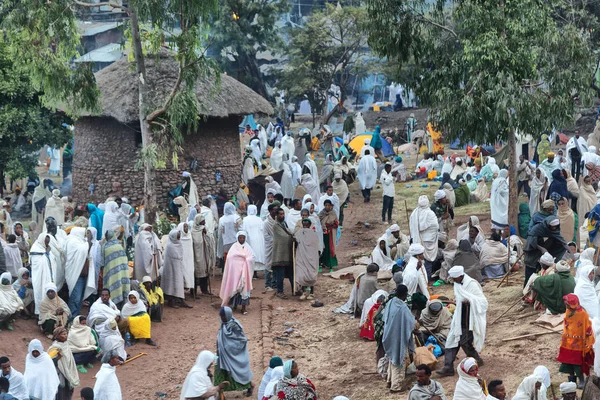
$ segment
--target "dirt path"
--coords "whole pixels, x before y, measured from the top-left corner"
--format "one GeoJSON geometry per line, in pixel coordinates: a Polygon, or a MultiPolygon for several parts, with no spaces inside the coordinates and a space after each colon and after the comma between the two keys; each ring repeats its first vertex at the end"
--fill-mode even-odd
{"type": "MultiPolygon", "coordinates": [[[[262,292],[264,280],[253,281],[255,286],[248,315],[234,315],[240,320],[248,337],[255,383],[259,384],[270,357],[274,355],[297,360],[301,371],[315,383],[321,399],[330,399],[337,395],[344,395],[354,400],[367,400],[404,399],[406,395],[389,394],[384,381],[375,374],[375,344],[359,338],[358,320],[331,313],[334,308],[346,302],[351,288],[350,282],[320,276],[316,291],[317,298],[326,305],[321,308],[313,308],[307,303],[296,299],[280,300],[262,292]],[[291,327],[293,331],[288,337],[284,331],[291,327]]],[[[153,348],[141,343],[127,349],[132,356],[144,351],[149,354],[118,369],[118,376],[126,400],[157,399],[156,392],[166,392],[168,399],[179,399],[181,385],[200,351],[204,349],[214,350],[219,323],[218,313],[219,299],[204,297],[190,310],[166,308],[164,322],[152,324],[152,335],[161,347],[153,348]]],[[[488,325],[518,298],[522,282],[522,277],[507,288],[496,289],[494,283],[483,287],[490,304],[486,345],[482,355],[486,363],[480,372],[486,380],[503,379],[508,389],[513,395],[521,380],[541,363],[550,369],[555,385],[567,379],[557,374],[559,364],[555,362],[560,336],[554,334],[504,343],[501,339],[543,330],[531,325],[534,317],[488,325]]],[[[351,205],[346,209],[344,231],[337,250],[340,268],[349,266],[353,254],[371,252],[376,240],[388,227],[380,223],[381,190],[374,191],[372,203],[364,204],[355,183],[351,188],[351,205]]],[[[23,371],[28,341],[38,337],[47,349],[51,342],[40,334],[35,322],[18,319],[15,324],[15,332],[0,332],[0,355],[8,355],[17,370],[23,371]]],[[[406,213],[400,200],[393,215],[404,231],[407,232],[406,213]]],[[[81,378],[81,386],[94,386],[93,377],[100,366],[97,362],[94,368],[81,378]]],[[[456,377],[440,379],[448,394],[453,393],[456,377]]],[[[453,293],[450,286],[433,289],[437,293],[453,293]]],[[[226,398],[243,398],[240,393],[228,393],[226,398]]],[[[213,291],[217,293],[220,281],[212,281],[213,291]]],[[[468,216],[457,217],[457,224],[466,221],[468,216]]],[[[490,215],[480,215],[483,225],[490,215]]]]}

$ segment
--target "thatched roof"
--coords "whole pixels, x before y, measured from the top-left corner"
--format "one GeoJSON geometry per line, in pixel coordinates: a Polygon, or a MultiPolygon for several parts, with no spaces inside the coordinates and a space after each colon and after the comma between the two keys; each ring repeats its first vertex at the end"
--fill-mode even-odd
{"type": "MultiPolygon", "coordinates": [[[[228,75],[222,75],[220,89],[213,93],[214,81],[207,79],[199,79],[196,86],[196,92],[199,104],[198,114],[207,117],[227,117],[231,115],[264,114],[268,115],[273,114],[273,109],[268,101],[248,87],[228,75]]],[[[138,113],[138,79],[133,65],[125,57],[96,73],[96,79],[98,87],[101,92],[101,112],[97,115],[112,117],[123,123],[131,123],[139,120],[138,113]]],[[[154,56],[146,58],[147,81],[154,88],[151,92],[151,103],[158,108],[164,101],[172,89],[176,80],[178,71],[178,64],[173,58],[161,53],[158,65],[154,56]]]]}

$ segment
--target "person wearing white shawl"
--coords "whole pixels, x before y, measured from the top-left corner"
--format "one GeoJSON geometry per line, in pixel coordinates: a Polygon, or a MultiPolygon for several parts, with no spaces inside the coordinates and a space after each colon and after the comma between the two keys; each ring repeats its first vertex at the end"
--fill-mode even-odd
{"type": "Polygon", "coordinates": [[[414,243],[409,246],[408,252],[410,258],[403,272],[403,283],[408,289],[408,294],[411,296],[418,291],[429,300],[430,296],[427,285],[427,279],[424,258],[424,247],[420,244],[414,243]]]}
{"type": "Polygon", "coordinates": [[[25,361],[24,379],[28,389],[29,395],[31,399],[48,400],[54,400],[57,393],[60,382],[53,362],[49,355],[45,352],[42,343],[37,339],[33,339],[28,346],[28,354],[25,361]]]}
{"type": "Polygon", "coordinates": [[[357,112],[355,115],[354,119],[355,125],[355,133],[358,137],[358,135],[362,135],[366,130],[366,124],[364,120],[361,112],[357,112]]]}
{"type": "Polygon", "coordinates": [[[59,226],[62,226],[64,223],[64,204],[62,201],[60,194],[60,190],[54,189],[52,192],[52,197],[48,199],[45,208],[44,219],[47,219],[49,217],[53,217],[56,221],[59,226]]]}
{"type": "Polygon", "coordinates": [[[301,183],[302,169],[302,168],[298,162],[298,157],[294,156],[291,159],[291,164],[290,166],[292,174],[292,181],[294,189],[301,183]]]}
{"type": "Polygon", "coordinates": [[[129,331],[134,339],[145,339],[145,343],[151,346],[156,346],[156,343],[151,338],[151,321],[150,316],[147,311],[146,306],[140,297],[140,295],[136,290],[131,290],[128,294],[128,300],[124,305],[121,311],[121,315],[123,318],[127,318],[129,326],[129,331]]]}
{"type": "MultiPolygon", "coordinates": [[[[268,209],[269,205],[273,203],[275,200],[274,196],[277,192],[277,190],[273,188],[269,188],[266,193],[266,197],[261,206],[260,217],[263,220],[265,220],[269,214],[268,209]]],[[[274,178],[270,177],[266,177],[271,179],[271,180],[274,178]]]]}
{"type": "Polygon", "coordinates": [[[32,273],[32,285],[34,293],[35,309],[35,314],[39,314],[39,307],[45,296],[45,292],[44,287],[49,283],[53,283],[56,275],[56,267],[57,263],[55,257],[50,248],[49,244],[51,240],[52,236],[48,234],[41,234],[33,245],[30,252],[30,258],[32,273]]]}
{"type": "Polygon", "coordinates": [[[213,270],[216,261],[215,254],[215,239],[213,234],[209,233],[205,223],[205,217],[203,213],[196,215],[192,228],[192,237],[194,256],[194,271],[195,283],[193,291],[195,297],[197,294],[197,287],[200,286],[201,292],[204,294],[212,295],[209,289],[209,283],[210,275],[213,270]]]}
{"type": "Polygon", "coordinates": [[[504,226],[508,225],[508,210],[509,190],[507,178],[508,176],[508,171],[504,169],[499,172],[499,173],[497,178],[493,180],[491,191],[490,201],[491,219],[493,224],[500,226],[504,226]]]}
{"type": "Polygon", "coordinates": [[[65,282],[65,265],[64,265],[66,257],[64,253],[64,243],[67,239],[67,235],[63,230],[58,227],[56,220],[52,217],[48,217],[45,221],[44,227],[41,236],[48,233],[50,238],[49,245],[51,251],[54,255],[55,262],[53,270],[55,273],[53,276],[53,281],[56,285],[59,291],[61,290],[65,282]]]}
{"type": "Polygon", "coordinates": [[[282,137],[281,142],[281,147],[283,154],[288,156],[287,160],[291,160],[295,153],[295,146],[292,134],[292,132],[286,132],[288,133],[282,137]]]}
{"type": "MultiPolygon", "coordinates": [[[[185,264],[183,246],[180,239],[182,233],[176,229],[172,229],[168,236],[168,242],[165,247],[164,259],[161,277],[161,286],[166,296],[169,296],[167,304],[171,307],[175,307],[179,304],[186,308],[192,308],[184,300],[185,296],[184,279],[185,271],[184,262],[185,264]]],[[[234,207],[233,204],[227,203],[234,207]]]]}
{"type": "Polygon", "coordinates": [[[152,226],[146,223],[141,225],[135,241],[134,276],[135,279],[141,282],[144,276],[150,276],[152,281],[156,281],[159,269],[162,267],[162,245],[157,235],[152,230],[152,226]]]}
{"type": "Polygon", "coordinates": [[[573,400],[577,399],[576,393],[577,391],[577,384],[574,382],[564,382],[560,384],[559,389],[560,392],[563,396],[562,400],[573,400]]]}
{"type": "Polygon", "coordinates": [[[300,199],[293,199],[290,203],[290,209],[285,217],[285,221],[288,227],[292,230],[294,230],[298,222],[302,219],[301,215],[302,203],[300,199]]]}
{"type": "Polygon", "coordinates": [[[284,366],[277,366],[272,370],[270,379],[264,390],[264,395],[259,399],[262,400],[265,398],[270,399],[274,396],[276,396],[276,390],[277,384],[284,376],[284,366]]]}
{"type": "Polygon", "coordinates": [[[194,288],[194,258],[193,245],[191,233],[191,229],[190,224],[186,223],[180,223],[177,228],[180,233],[180,240],[183,250],[184,281],[184,289],[190,289],[194,288]]]}
{"type": "Polygon", "coordinates": [[[241,228],[244,231],[248,234],[246,241],[250,246],[254,254],[254,271],[260,271],[265,270],[265,252],[264,229],[264,222],[261,218],[257,216],[257,207],[254,205],[249,205],[248,208],[247,215],[243,220],[241,228]]]}
{"type": "Polygon", "coordinates": [[[66,281],[69,291],[69,299],[68,304],[72,315],[79,315],[82,301],[96,291],[96,286],[94,262],[90,254],[91,243],[85,240],[85,228],[75,227],[71,231],[64,245],[64,252],[66,256],[65,270],[66,276],[66,281]]]}
{"type": "Polygon", "coordinates": [[[529,399],[545,400],[547,399],[545,394],[542,394],[543,378],[539,376],[534,373],[534,374],[527,377],[523,380],[517,389],[517,391],[511,400],[531,400],[529,399]]]}
{"type": "Polygon", "coordinates": [[[370,202],[370,197],[371,189],[375,186],[377,178],[377,163],[374,157],[370,151],[366,150],[364,156],[360,159],[357,170],[357,176],[359,181],[359,185],[363,195],[365,202],[370,202]]]}
{"type": "Polygon", "coordinates": [[[591,247],[582,251],[579,258],[575,264],[575,280],[578,281],[583,275],[582,271],[582,267],[586,265],[594,265],[594,260],[596,249],[591,247]]]}
{"type": "Polygon", "coordinates": [[[455,165],[452,169],[450,173],[450,178],[454,180],[460,175],[464,174],[466,170],[460,157],[456,157],[455,161],[455,165]]]}
{"type": "Polygon", "coordinates": [[[95,400],[122,400],[122,396],[120,384],[116,374],[116,366],[123,364],[124,360],[120,357],[118,353],[114,351],[110,351],[103,355],[102,360],[102,365],[95,377],[95,382],[93,390],[95,400]]]}
{"type": "Polygon", "coordinates": [[[99,352],[98,344],[91,328],[87,325],[85,316],[78,316],[73,319],[73,324],[69,331],[68,338],[68,342],[74,357],[78,370],[82,373],[87,373],[87,370],[84,365],[87,364],[87,368],[92,368],[92,363],[95,359],[98,350],[99,352]]]}
{"type": "Polygon", "coordinates": [[[236,211],[235,205],[228,201],[224,206],[223,216],[219,219],[218,230],[217,257],[220,258],[224,258],[232,245],[236,242],[236,235],[238,228],[242,221],[236,211]]]}
{"type": "MultiPolygon", "coordinates": [[[[479,383],[478,366],[477,361],[471,357],[467,357],[460,362],[457,368],[459,378],[456,385],[453,397],[454,400],[485,400],[486,396],[483,392],[482,388],[479,383]]],[[[453,370],[451,375],[454,375],[453,370]]]]}
{"type": "MultiPolygon", "coordinates": [[[[482,269],[482,273],[485,278],[494,279],[503,276],[506,272],[506,265],[508,262],[508,248],[502,244],[500,236],[498,233],[494,232],[489,239],[485,240],[483,245],[479,254],[480,261],[480,265],[482,269]]],[[[552,258],[549,253],[547,254],[552,258]]]]}
{"type": "Polygon", "coordinates": [[[479,178],[477,182],[477,187],[473,193],[472,194],[472,199],[476,202],[483,202],[487,200],[488,196],[488,189],[484,178],[479,178]]]}
{"type": "Polygon", "coordinates": [[[8,357],[2,356],[4,357],[0,357],[0,377],[7,379],[9,383],[9,387],[8,394],[14,396],[10,399],[19,400],[30,400],[28,389],[23,374],[18,371],[12,367],[11,363],[8,357]]]}
{"type": "Polygon", "coordinates": [[[379,300],[382,296],[383,300],[382,303],[386,301],[388,294],[385,290],[379,290],[376,291],[373,295],[365,300],[363,304],[362,309],[359,327],[362,327],[366,320],[371,309],[374,305],[378,303],[379,300]]]}
{"type": "Polygon", "coordinates": [[[272,150],[270,158],[270,165],[274,170],[279,171],[282,169],[283,159],[283,151],[281,147],[281,142],[277,141],[275,144],[274,148],[272,150]]]}
{"type": "Polygon", "coordinates": [[[178,206],[179,219],[181,223],[187,221],[189,215],[192,207],[183,196],[178,196],[173,199],[173,203],[178,206]]]}
{"type": "Polygon", "coordinates": [[[56,287],[52,282],[48,282],[44,288],[44,298],[40,304],[38,324],[43,332],[51,339],[56,325],[66,325],[68,320],[71,318],[71,313],[67,304],[58,296],[56,287]]]}
{"type": "Polygon", "coordinates": [[[124,359],[128,358],[125,349],[125,342],[118,328],[118,324],[114,318],[111,318],[98,325],[94,328],[98,335],[99,346],[101,349],[102,353],[107,353],[114,350],[118,355],[124,359]]]}
{"type": "Polygon", "coordinates": [[[320,191],[317,179],[315,182],[310,174],[304,174],[301,178],[301,184],[305,189],[307,194],[303,197],[303,206],[306,202],[307,198],[310,198],[313,203],[319,204],[320,198],[320,191]]]}
{"type": "Polygon", "coordinates": [[[401,232],[398,224],[393,224],[386,230],[383,236],[385,238],[387,246],[390,249],[389,256],[392,260],[396,260],[400,258],[404,257],[408,250],[410,243],[410,238],[402,232],[401,232]]]}
{"type": "Polygon", "coordinates": [[[304,204],[303,209],[307,209],[309,212],[309,218],[311,221],[311,226],[315,227],[319,240],[319,247],[318,251],[321,253],[323,252],[324,246],[323,230],[318,213],[318,210],[314,203],[310,202],[304,204]]]}
{"type": "Polygon", "coordinates": [[[456,236],[458,241],[465,240],[470,240],[472,248],[474,252],[480,252],[485,242],[485,234],[482,229],[480,223],[478,216],[470,216],[468,221],[464,224],[458,227],[456,236]],[[470,228],[476,228],[478,232],[477,236],[473,239],[471,238],[470,233],[470,228]]]}
{"type": "Polygon", "coordinates": [[[263,396],[265,395],[265,390],[272,379],[272,375],[275,368],[281,367],[281,377],[278,378],[277,381],[283,376],[283,362],[280,357],[274,356],[276,357],[272,357],[269,363],[269,368],[265,372],[262,378],[258,389],[258,393],[257,400],[263,400],[263,396]]]}
{"type": "Polygon", "coordinates": [[[119,207],[115,201],[109,201],[106,205],[104,215],[102,227],[102,237],[104,238],[107,231],[113,230],[115,226],[122,225],[122,214],[119,209],[119,207]]]}
{"type": "Polygon", "coordinates": [[[392,249],[388,247],[386,239],[386,235],[379,238],[376,245],[371,254],[371,261],[379,266],[380,271],[391,270],[394,265],[396,265],[395,261],[391,257],[392,249]]]}
{"type": "Polygon", "coordinates": [[[254,160],[253,159],[248,153],[248,147],[250,146],[247,146],[247,150],[244,157],[242,172],[242,180],[246,185],[251,180],[255,178],[254,160]]]}
{"type": "MultiPolygon", "coordinates": [[[[258,124],[257,126],[258,130],[258,135],[257,133],[258,140],[260,145],[261,157],[266,153],[268,146],[268,140],[267,133],[265,129],[262,125],[258,124]]],[[[259,164],[260,166],[260,161],[259,164]]]]}
{"type": "Polygon", "coordinates": [[[71,349],[68,342],[68,332],[65,327],[61,326],[54,329],[53,340],[53,344],[48,348],[48,353],[55,363],[56,367],[61,383],[58,390],[57,400],[71,399],[75,388],[80,385],[80,381],[78,371],[71,349]]]}
{"type": "Polygon", "coordinates": [[[364,156],[368,150],[371,155],[372,155],[376,154],[375,153],[374,149],[370,144],[371,139],[370,138],[366,138],[365,140],[364,138],[364,144],[361,150],[360,158],[364,157],[364,156]]]}
{"type": "Polygon", "coordinates": [[[481,287],[479,283],[465,274],[463,266],[454,266],[449,270],[448,274],[454,281],[454,291],[456,304],[456,308],[452,320],[451,328],[446,341],[446,345],[445,366],[437,372],[442,376],[454,376],[454,361],[461,347],[468,357],[473,357],[481,365],[483,362],[478,353],[483,347],[486,331],[486,318],[488,306],[488,302],[484,295],[481,287]],[[468,318],[463,318],[463,313],[468,313],[468,318]]]}
{"type": "Polygon", "coordinates": [[[310,174],[313,179],[314,183],[319,181],[319,177],[318,168],[310,153],[306,153],[305,158],[304,164],[303,168],[310,174]]]}
{"type": "Polygon", "coordinates": [[[6,239],[10,241],[8,243],[3,241],[2,247],[5,259],[6,271],[9,272],[12,277],[16,277],[18,269],[23,268],[23,261],[21,257],[21,253],[18,244],[15,242],[10,242],[11,237],[10,236],[6,239]]]}
{"type": "Polygon", "coordinates": [[[15,290],[13,288],[11,284],[12,280],[11,274],[9,272],[5,272],[0,275],[0,326],[6,325],[11,331],[10,319],[19,311],[23,310],[24,306],[22,301],[15,290]]]}
{"type": "MultiPolygon", "coordinates": [[[[98,282],[100,272],[104,264],[104,260],[102,251],[102,247],[97,239],[97,229],[91,226],[86,229],[86,239],[91,245],[89,252],[90,256],[93,261],[95,280],[95,282],[98,282]]],[[[94,292],[97,293],[97,287],[94,292]]]]}
{"type": "Polygon", "coordinates": [[[340,200],[338,196],[334,193],[332,185],[327,185],[325,193],[321,194],[319,198],[318,205],[319,210],[323,210],[325,208],[324,205],[325,200],[330,200],[333,205],[333,210],[335,213],[337,218],[339,219],[340,213],[340,200]]]}
{"type": "Polygon", "coordinates": [[[581,305],[589,315],[590,319],[600,318],[600,304],[593,284],[596,266],[586,263],[578,268],[577,273],[579,277],[574,290],[574,294],[578,296],[581,305]]]}
{"type": "Polygon", "coordinates": [[[227,387],[227,383],[223,382],[217,386],[213,386],[212,375],[209,370],[217,358],[213,353],[207,350],[203,350],[198,356],[194,365],[187,375],[182,388],[180,400],[192,400],[201,398],[208,400],[215,400],[221,390],[227,387]]]}
{"type": "Polygon", "coordinates": [[[438,219],[435,213],[431,210],[427,196],[423,195],[418,198],[418,207],[411,213],[409,227],[413,243],[420,244],[425,248],[424,257],[426,261],[433,261],[437,258],[438,252],[438,232],[439,226],[438,219]]]}
{"type": "Polygon", "coordinates": [[[539,365],[534,370],[533,375],[537,376],[542,378],[542,384],[539,390],[539,394],[538,399],[542,399],[546,398],[548,390],[551,388],[551,378],[549,370],[545,366],[539,365]]]}
{"type": "Polygon", "coordinates": [[[260,140],[251,140],[250,143],[251,150],[252,152],[252,156],[257,166],[261,166],[262,156],[262,152],[260,146],[260,140]]]}
{"type": "Polygon", "coordinates": [[[445,161],[444,159],[444,164],[443,164],[440,176],[442,176],[446,173],[450,174],[452,171],[451,157],[446,157],[445,161]]]}
{"type": "Polygon", "coordinates": [[[182,184],[182,193],[187,196],[187,203],[194,205],[198,203],[200,198],[198,194],[197,188],[192,176],[189,172],[185,171],[182,174],[183,181],[182,184]]]}
{"type": "Polygon", "coordinates": [[[291,168],[291,163],[290,159],[288,159],[285,153],[283,157],[283,162],[281,168],[283,171],[281,178],[281,192],[285,200],[286,199],[292,199],[294,196],[295,187],[293,181],[293,176],[291,168]]]}
{"type": "Polygon", "coordinates": [[[548,180],[546,176],[545,171],[541,168],[537,168],[532,176],[531,183],[529,202],[529,206],[531,217],[537,212],[541,211],[541,203],[546,199],[546,193],[548,189],[548,180]]]}

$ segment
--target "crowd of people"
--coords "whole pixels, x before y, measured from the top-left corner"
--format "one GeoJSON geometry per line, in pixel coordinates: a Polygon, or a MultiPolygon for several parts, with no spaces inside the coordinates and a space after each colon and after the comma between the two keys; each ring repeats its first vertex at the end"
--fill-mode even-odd
{"type": "MultiPolygon", "coordinates": [[[[216,398],[224,391],[242,391],[261,400],[284,399],[318,399],[315,385],[299,371],[297,362],[273,357],[257,391],[251,370],[247,336],[235,313],[243,315],[253,312],[250,300],[257,278],[264,277],[264,292],[285,300],[292,296],[321,308],[316,290],[319,273],[338,267],[336,248],[343,235],[344,210],[351,204],[349,185],[357,180],[365,203],[370,203],[373,189],[382,188],[381,222],[389,226],[372,249],[369,266],[354,281],[348,302],[334,311],[360,318],[359,337],[375,342],[376,369],[393,393],[408,391],[409,400],[446,399],[444,386],[432,378],[432,365],[444,354],[443,366],[435,372],[439,377],[458,375],[453,399],[507,400],[505,387],[498,377],[486,383],[479,374],[486,335],[488,302],[482,288],[487,280],[500,278],[520,268],[525,272],[522,306],[564,316],[564,331],[557,359],[570,380],[559,386],[565,399],[570,399],[595,363],[595,337],[600,325],[600,304],[595,290],[596,234],[600,225],[600,206],[596,205],[597,175],[592,150],[577,133],[566,147],[567,157],[550,153],[537,167],[524,156],[519,160],[517,182],[528,199],[520,204],[518,231],[508,223],[509,176],[495,161],[427,154],[412,174],[407,171],[401,156],[384,157],[379,126],[358,153],[348,145],[351,133],[338,142],[326,124],[315,133],[303,128],[295,135],[279,123],[244,131],[248,143],[242,158],[240,191],[218,204],[216,196],[201,197],[193,175],[183,171],[180,194],[172,199],[176,212],[169,216],[170,230],[159,236],[155,226],[145,223],[144,209],[130,203],[116,186],[103,203],[79,205],[39,181],[30,198],[21,199],[23,209],[31,208],[33,221],[26,226],[13,217],[12,202],[4,202],[0,215],[0,329],[13,330],[14,318],[36,319],[40,332],[53,342],[46,348],[39,339],[30,340],[24,375],[14,369],[7,357],[1,357],[0,399],[3,391],[17,399],[72,399],[83,375],[100,359],[102,363],[93,388],[82,388],[81,398],[122,399],[115,367],[129,360],[128,347],[138,340],[155,347],[151,326],[162,321],[166,307],[192,309],[187,299],[214,294],[210,279],[221,269],[219,327],[216,352],[201,351],[182,387],[181,399],[216,398]],[[441,183],[432,200],[421,195],[409,219],[406,234],[393,220],[396,183],[423,177],[441,183]],[[455,207],[489,200],[492,224],[489,232],[484,231],[476,215],[454,230],[455,207]],[[452,283],[454,298],[434,294],[434,288],[452,283]],[[387,270],[393,277],[383,284],[377,276],[387,270]],[[322,167],[313,159],[324,149],[322,167]],[[467,356],[455,366],[460,348],[467,356]],[[261,193],[247,189],[260,181],[261,193]],[[417,383],[410,387],[411,376],[416,375],[417,383]]],[[[544,399],[551,384],[549,371],[541,365],[520,384],[513,399],[544,399]]]]}

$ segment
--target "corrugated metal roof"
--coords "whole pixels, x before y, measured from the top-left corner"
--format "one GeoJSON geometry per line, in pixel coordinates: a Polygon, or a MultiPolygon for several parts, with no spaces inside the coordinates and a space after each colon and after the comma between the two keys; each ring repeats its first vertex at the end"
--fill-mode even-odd
{"type": "Polygon", "coordinates": [[[90,36],[94,36],[100,33],[105,32],[118,27],[123,24],[120,22],[88,22],[78,21],[79,29],[81,35],[85,37],[90,36]]]}
{"type": "Polygon", "coordinates": [[[121,48],[120,44],[112,43],[94,50],[75,60],[75,62],[113,62],[118,60],[123,57],[124,53],[121,48]]]}

